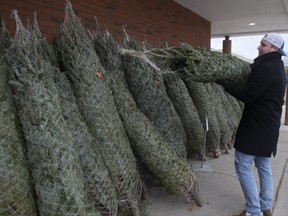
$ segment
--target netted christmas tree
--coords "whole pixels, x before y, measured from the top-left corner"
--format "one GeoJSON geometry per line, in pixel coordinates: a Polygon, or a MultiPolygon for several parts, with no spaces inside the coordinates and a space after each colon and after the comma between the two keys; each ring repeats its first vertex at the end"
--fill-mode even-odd
{"type": "Polygon", "coordinates": [[[182,78],[187,79],[191,79],[195,81],[202,82],[214,82],[218,80],[231,80],[235,82],[240,84],[244,84],[247,80],[250,74],[250,68],[248,63],[235,57],[231,55],[208,50],[204,49],[195,49],[190,45],[186,43],[181,43],[180,46],[175,46],[149,50],[145,54],[151,62],[155,62],[157,66],[162,68],[169,67],[175,72],[179,74],[182,78]]]}
{"type": "Polygon", "coordinates": [[[54,79],[57,86],[60,98],[60,104],[63,116],[76,143],[76,148],[83,171],[83,173],[87,186],[86,186],[89,199],[102,215],[116,215],[118,207],[116,191],[107,169],[104,164],[102,158],[97,149],[96,139],[91,135],[80,112],[68,79],[65,74],[60,72],[59,70],[55,70],[55,75],[54,79]]]}
{"type": "Polygon", "coordinates": [[[186,79],[188,80],[184,80],[190,95],[197,109],[202,123],[202,127],[205,127],[206,121],[207,118],[208,122],[208,129],[207,133],[206,144],[207,150],[213,152],[213,153],[215,157],[219,157],[221,151],[220,144],[220,128],[218,120],[216,115],[215,108],[211,100],[209,93],[205,87],[206,86],[202,83],[193,81],[192,79],[186,79]]]}
{"type": "Polygon", "coordinates": [[[133,52],[141,50],[140,45],[132,38],[127,34],[125,34],[124,47],[121,57],[124,67],[126,79],[130,90],[139,108],[153,123],[167,141],[172,149],[182,158],[186,158],[187,154],[186,145],[187,147],[187,137],[179,116],[167,94],[162,75],[157,72],[147,61],[140,57],[133,55],[133,52]]]}
{"type": "Polygon", "coordinates": [[[209,95],[212,107],[214,108],[216,117],[219,125],[220,137],[220,149],[225,150],[226,153],[228,153],[230,148],[235,127],[237,127],[237,126],[239,122],[238,121],[235,125],[228,119],[233,118],[234,118],[234,114],[231,115],[233,116],[228,116],[228,114],[226,106],[230,106],[229,105],[228,103],[225,107],[222,101],[225,100],[221,97],[222,95],[221,94],[223,91],[220,86],[214,83],[206,83],[204,85],[209,95]]]}
{"type": "Polygon", "coordinates": [[[172,150],[168,142],[149,119],[141,112],[137,105],[125,79],[123,63],[121,59],[119,47],[114,40],[112,36],[107,32],[103,34],[98,32],[95,37],[95,49],[96,49],[101,61],[113,77],[112,89],[116,104],[129,137],[131,141],[131,144],[139,159],[150,171],[153,175],[164,187],[169,192],[189,200],[194,199],[197,204],[201,205],[197,183],[191,167],[183,158],[179,158],[174,150],[172,150]]]}
{"type": "Polygon", "coordinates": [[[13,86],[14,96],[16,103],[17,109],[23,128],[24,137],[27,144],[27,156],[31,172],[36,193],[37,207],[40,215],[100,215],[97,209],[90,208],[91,206],[88,199],[84,182],[83,174],[75,147],[75,142],[61,113],[60,103],[57,89],[54,82],[53,72],[54,68],[38,51],[41,39],[32,31],[27,30],[23,25],[16,11],[13,14],[16,21],[16,34],[12,45],[8,51],[7,60],[11,69],[11,79],[9,83],[13,86]]]}
{"type": "Polygon", "coordinates": [[[55,66],[53,71],[51,71],[54,75],[54,79],[58,92],[62,114],[75,141],[75,148],[79,157],[79,161],[82,168],[86,187],[86,189],[91,206],[86,208],[97,208],[100,214],[112,215],[116,215],[118,207],[116,193],[114,186],[110,178],[108,171],[104,165],[101,157],[96,148],[95,139],[89,132],[84,120],[77,105],[75,97],[72,90],[68,79],[65,74],[61,72],[57,66],[57,61],[56,54],[51,46],[46,39],[42,37],[36,17],[34,13],[34,20],[30,28],[40,40],[39,46],[37,51],[42,58],[48,61],[55,66]]]}
{"type": "Polygon", "coordinates": [[[57,44],[61,55],[62,63],[66,71],[76,98],[78,106],[86,122],[90,132],[96,139],[97,147],[110,174],[113,183],[116,189],[119,205],[123,207],[132,208],[137,208],[137,202],[140,198],[141,192],[141,181],[139,173],[137,169],[136,160],[133,154],[128,137],[126,133],[116,107],[110,86],[110,77],[101,64],[94,48],[92,44],[92,40],[88,36],[85,29],[80,20],[73,11],[71,3],[68,0],[66,6],[65,19],[60,28],[59,36],[57,39],[57,44]]]}
{"type": "Polygon", "coordinates": [[[224,93],[223,88],[217,89],[217,94],[213,93],[210,84],[203,84],[220,80],[231,80],[241,85],[243,85],[247,80],[250,74],[250,68],[248,63],[230,55],[203,49],[195,49],[186,43],[181,43],[180,46],[174,46],[170,47],[167,45],[161,48],[155,48],[136,54],[139,56],[146,56],[142,59],[148,59],[147,62],[160,71],[166,68],[170,69],[177,75],[182,78],[199,113],[202,122],[203,124],[206,117],[208,118],[209,128],[207,135],[207,144],[208,150],[213,151],[215,156],[219,156],[220,150],[225,149],[227,145],[230,145],[229,141],[232,133],[232,138],[235,131],[235,125],[242,114],[243,104],[232,97],[224,93]],[[235,110],[234,114],[232,111],[230,118],[235,120],[232,122],[224,116],[228,114],[220,111],[222,110],[231,110],[231,105],[235,110]],[[229,124],[234,125],[233,132],[230,129],[229,124]],[[224,105],[217,106],[220,102],[224,105]],[[226,103],[222,103],[224,99],[226,103]],[[219,97],[221,95],[224,97],[219,97]]]}
{"type": "Polygon", "coordinates": [[[10,36],[5,26],[3,18],[1,20],[0,43],[0,180],[0,215],[5,216],[24,216],[29,215],[33,216],[36,215],[36,210],[34,202],[34,195],[32,191],[31,179],[29,173],[26,158],[25,142],[23,138],[22,130],[15,107],[11,90],[8,84],[8,67],[4,59],[5,51],[12,43],[10,36]]]}
{"type": "Polygon", "coordinates": [[[189,92],[185,84],[178,74],[171,71],[169,72],[166,71],[163,75],[165,85],[167,93],[173,104],[180,118],[184,128],[187,135],[188,143],[187,149],[188,151],[188,155],[191,156],[198,154],[199,155],[203,153],[204,139],[204,128],[202,123],[197,109],[192,99],[189,94],[189,92]]]}

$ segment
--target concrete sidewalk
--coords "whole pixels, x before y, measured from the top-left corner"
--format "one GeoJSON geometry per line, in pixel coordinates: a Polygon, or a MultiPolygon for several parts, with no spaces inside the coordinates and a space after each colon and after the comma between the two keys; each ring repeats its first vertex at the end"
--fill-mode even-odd
{"type": "MultiPolygon", "coordinates": [[[[241,188],[235,173],[234,164],[234,149],[232,149],[229,154],[222,154],[218,159],[208,158],[203,164],[201,169],[201,161],[190,161],[195,174],[196,174],[201,198],[203,202],[203,207],[198,207],[193,203],[187,203],[183,200],[164,191],[163,187],[157,186],[149,186],[148,190],[150,206],[150,212],[152,216],[232,216],[241,212],[241,210],[245,209],[245,202],[241,188]]],[[[278,145],[278,149],[276,157],[271,159],[274,182],[274,197],[273,216],[288,216],[288,201],[287,197],[288,193],[288,169],[287,165],[288,161],[288,126],[281,125],[280,134],[278,145]]],[[[255,170],[256,178],[258,178],[256,172],[256,167],[255,170]]]]}

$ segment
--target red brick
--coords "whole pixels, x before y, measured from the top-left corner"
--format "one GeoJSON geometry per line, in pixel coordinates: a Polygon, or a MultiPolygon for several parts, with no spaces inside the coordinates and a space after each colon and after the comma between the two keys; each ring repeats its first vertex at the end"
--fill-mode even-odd
{"type": "MultiPolygon", "coordinates": [[[[195,47],[203,47],[210,48],[210,43],[211,23],[198,15],[181,6],[172,0],[103,0],[99,1],[91,0],[71,0],[73,8],[87,27],[94,32],[96,24],[94,17],[96,16],[99,24],[103,29],[107,28],[117,41],[122,42],[124,35],[122,27],[125,25],[127,31],[131,37],[135,37],[138,40],[145,40],[156,47],[166,42],[171,45],[179,45],[179,42],[185,42],[190,44],[195,47]]],[[[0,16],[3,16],[6,21],[8,30],[15,33],[15,22],[11,17],[11,11],[16,8],[21,19],[26,23],[26,17],[33,19],[33,13],[37,11],[38,22],[43,35],[51,42],[56,35],[59,22],[63,22],[65,15],[65,8],[66,0],[0,0],[0,16]]]]}

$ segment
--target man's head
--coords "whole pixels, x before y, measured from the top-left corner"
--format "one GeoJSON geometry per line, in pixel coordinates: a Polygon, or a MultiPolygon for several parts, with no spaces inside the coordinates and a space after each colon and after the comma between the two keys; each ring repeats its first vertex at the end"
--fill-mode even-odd
{"type": "Polygon", "coordinates": [[[267,33],[262,39],[259,46],[258,45],[259,56],[264,54],[266,53],[278,51],[281,55],[286,56],[286,54],[283,49],[284,47],[284,41],[282,37],[279,34],[275,33],[267,33]]]}

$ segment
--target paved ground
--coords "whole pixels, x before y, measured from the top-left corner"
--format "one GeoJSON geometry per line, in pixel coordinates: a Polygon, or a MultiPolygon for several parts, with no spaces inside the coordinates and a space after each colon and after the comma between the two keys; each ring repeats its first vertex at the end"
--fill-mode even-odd
{"type": "MultiPolygon", "coordinates": [[[[231,150],[229,154],[223,154],[217,159],[208,158],[201,167],[201,161],[190,161],[198,180],[200,193],[203,203],[203,207],[198,207],[193,203],[186,203],[185,201],[167,193],[161,187],[157,186],[149,187],[148,190],[150,203],[150,211],[152,216],[232,216],[245,208],[245,202],[234,168],[233,160],[234,150],[231,150]]],[[[272,158],[272,166],[274,182],[274,197],[273,216],[288,216],[288,200],[287,196],[288,192],[288,126],[282,125],[281,127],[277,154],[275,158],[272,158]]]]}

